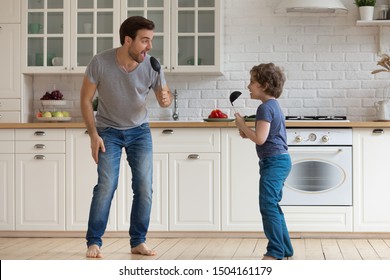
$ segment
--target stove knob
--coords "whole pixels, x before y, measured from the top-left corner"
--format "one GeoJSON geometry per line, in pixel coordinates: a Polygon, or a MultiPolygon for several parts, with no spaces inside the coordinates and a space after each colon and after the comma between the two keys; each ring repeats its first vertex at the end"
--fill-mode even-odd
{"type": "Polygon", "coordinates": [[[312,133],[308,136],[308,137],[310,141],[314,142],[314,140],[315,142],[317,138],[316,134],[312,133]]]}
{"type": "Polygon", "coordinates": [[[327,143],[330,139],[328,135],[324,135],[323,137],[322,135],[322,141],[326,143],[326,141],[327,143]]]}
{"type": "Polygon", "coordinates": [[[295,138],[295,142],[299,143],[303,141],[303,137],[301,136],[296,136],[295,138]]]}

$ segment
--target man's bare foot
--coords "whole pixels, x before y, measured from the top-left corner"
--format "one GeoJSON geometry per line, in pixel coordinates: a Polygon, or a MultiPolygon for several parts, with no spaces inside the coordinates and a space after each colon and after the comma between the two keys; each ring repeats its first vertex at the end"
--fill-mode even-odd
{"type": "Polygon", "coordinates": [[[134,254],[139,254],[147,256],[153,256],[157,254],[154,250],[149,249],[145,243],[141,243],[135,247],[131,248],[131,253],[134,254]]]}
{"type": "Polygon", "coordinates": [[[98,245],[93,244],[88,247],[86,255],[87,258],[103,258],[103,254],[101,253],[100,248],[98,245]]]}

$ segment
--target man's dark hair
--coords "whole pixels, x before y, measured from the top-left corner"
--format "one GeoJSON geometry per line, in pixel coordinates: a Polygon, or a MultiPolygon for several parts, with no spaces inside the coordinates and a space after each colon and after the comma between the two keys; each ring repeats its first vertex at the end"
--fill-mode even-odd
{"type": "Polygon", "coordinates": [[[138,30],[144,29],[153,30],[154,30],[155,26],[153,22],[141,16],[131,16],[133,17],[129,17],[121,24],[119,32],[121,45],[123,45],[125,40],[125,36],[128,36],[134,40],[136,38],[138,30]]]}

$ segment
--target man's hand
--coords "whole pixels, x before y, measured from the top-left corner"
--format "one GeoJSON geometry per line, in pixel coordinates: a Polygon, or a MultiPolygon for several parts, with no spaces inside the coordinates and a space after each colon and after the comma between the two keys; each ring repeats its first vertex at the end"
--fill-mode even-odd
{"type": "Polygon", "coordinates": [[[169,90],[163,89],[162,90],[158,92],[156,96],[160,106],[163,107],[167,107],[171,105],[172,101],[172,94],[169,90]]]}

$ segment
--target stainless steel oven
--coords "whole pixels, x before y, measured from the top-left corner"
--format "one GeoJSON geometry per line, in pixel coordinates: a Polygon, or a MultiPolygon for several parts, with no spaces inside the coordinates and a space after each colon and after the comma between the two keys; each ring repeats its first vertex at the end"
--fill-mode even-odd
{"type": "Polygon", "coordinates": [[[292,160],[292,169],[290,174],[286,181],[283,191],[283,198],[280,205],[297,205],[348,206],[352,205],[352,129],[348,128],[287,128],[287,135],[289,150],[292,160]]]}

